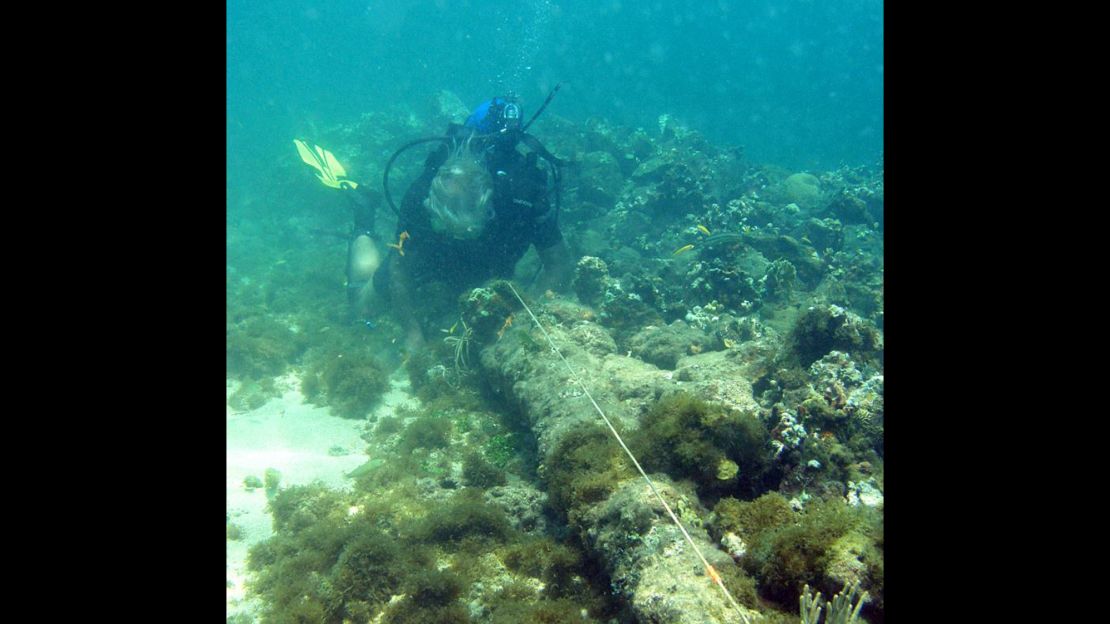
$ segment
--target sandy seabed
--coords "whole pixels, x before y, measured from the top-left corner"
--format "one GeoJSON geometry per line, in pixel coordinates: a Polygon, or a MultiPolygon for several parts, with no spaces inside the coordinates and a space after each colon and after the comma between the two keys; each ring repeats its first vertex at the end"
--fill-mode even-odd
{"type": "MultiPolygon", "coordinates": [[[[341,418],[331,415],[328,410],[305,403],[295,375],[288,375],[276,381],[283,394],[254,410],[239,413],[228,406],[226,420],[227,452],[226,491],[228,519],[241,529],[242,539],[226,541],[227,591],[227,618],[242,613],[257,615],[261,606],[255,600],[246,598],[246,560],[249,547],[272,536],[271,517],[266,508],[267,497],[263,488],[247,490],[243,479],[253,475],[263,480],[266,469],[271,468],[281,473],[280,486],[302,485],[320,481],[333,488],[346,488],[351,485],[344,475],[368,460],[362,435],[367,421],[341,418]]],[[[408,383],[403,374],[395,374],[391,380],[391,388],[375,411],[377,416],[391,412],[399,404],[413,401],[408,393],[408,383]]],[[[228,398],[238,388],[238,382],[229,380],[227,386],[228,398]]]]}

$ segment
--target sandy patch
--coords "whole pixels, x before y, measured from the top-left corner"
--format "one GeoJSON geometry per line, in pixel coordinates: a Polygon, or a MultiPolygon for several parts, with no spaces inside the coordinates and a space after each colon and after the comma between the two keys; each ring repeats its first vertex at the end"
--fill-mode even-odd
{"type": "MultiPolygon", "coordinates": [[[[264,480],[265,469],[272,468],[281,474],[280,486],[303,485],[318,480],[334,488],[344,489],[350,486],[344,475],[368,460],[362,435],[366,422],[332,416],[327,409],[304,403],[296,376],[291,375],[278,380],[278,387],[284,389],[283,395],[254,410],[238,413],[228,406],[226,420],[227,450],[227,469],[226,478],[227,512],[232,522],[242,530],[242,540],[226,540],[227,564],[227,617],[241,613],[256,614],[260,605],[246,598],[246,558],[250,546],[271,536],[271,518],[266,509],[267,499],[264,489],[246,490],[243,479],[252,475],[264,480]]],[[[389,391],[375,411],[378,416],[390,413],[399,404],[413,401],[409,395],[407,379],[395,372],[389,391]]],[[[238,385],[230,380],[226,391],[229,398],[238,385]]]]}

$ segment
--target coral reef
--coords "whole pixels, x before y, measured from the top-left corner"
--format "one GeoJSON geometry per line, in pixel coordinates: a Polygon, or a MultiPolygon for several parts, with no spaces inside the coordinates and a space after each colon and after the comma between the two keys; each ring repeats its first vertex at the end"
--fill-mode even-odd
{"type": "Polygon", "coordinates": [[[881,361],[883,345],[882,337],[873,325],[850,311],[835,305],[810,306],[798,319],[789,338],[793,352],[802,366],[808,366],[833,350],[845,351],[871,361],[881,361]]]}
{"type": "MultiPolygon", "coordinates": [[[[329,190],[303,183],[295,161],[276,166],[264,195],[228,216],[227,351],[229,406],[238,411],[254,410],[299,381],[305,399],[348,418],[367,418],[367,461],[350,472],[351,491],[254,479],[245,487],[266,487],[275,535],[251,549],[252,591],[267,604],[263,621],[442,622],[725,621],[736,617],[573,378],[580,376],[747,614],[761,613],[766,623],[795,621],[805,585],[832,597],[847,586],[868,592],[862,616],[875,623],[883,619],[883,164],[803,172],[748,161],[739,147],[719,147],[675,117],[663,114],[652,128],[627,128],[599,118],[580,123],[545,115],[543,143],[555,154],[576,161],[563,197],[560,225],[576,259],[572,298],[551,292],[527,298],[568,363],[557,358],[502,279],[460,293],[440,282],[419,285],[437,305],[426,309],[428,348],[405,352],[401,327],[386,312],[352,321],[345,308],[342,267],[349,216],[329,190]],[[377,409],[391,370],[403,364],[418,404],[377,409]]],[[[313,134],[362,180],[380,179],[385,155],[412,136],[432,136],[468,113],[456,95],[440,91],[421,107],[394,107],[313,134]]],[[[393,180],[413,179],[423,163],[416,150],[395,162],[393,180]]],[[[381,210],[375,232],[384,239],[393,236],[392,216],[381,210]]],[[[538,265],[532,253],[518,268],[518,278],[538,265]]],[[[228,520],[228,540],[243,538],[241,528],[228,520]]]]}

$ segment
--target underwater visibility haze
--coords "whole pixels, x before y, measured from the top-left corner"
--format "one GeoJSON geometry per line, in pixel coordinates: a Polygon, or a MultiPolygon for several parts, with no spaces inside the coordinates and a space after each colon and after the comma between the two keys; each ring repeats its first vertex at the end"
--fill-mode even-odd
{"type": "Polygon", "coordinates": [[[657,2],[529,0],[505,4],[442,0],[309,2],[234,0],[227,4],[227,622],[548,622],[884,622],[883,5],[877,1],[657,2]]]}

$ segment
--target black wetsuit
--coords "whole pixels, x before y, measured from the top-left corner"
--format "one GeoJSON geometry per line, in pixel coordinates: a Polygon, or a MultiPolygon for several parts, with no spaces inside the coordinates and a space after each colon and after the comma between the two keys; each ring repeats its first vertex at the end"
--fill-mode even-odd
{"type": "Polygon", "coordinates": [[[547,173],[537,165],[535,152],[525,155],[514,148],[490,151],[485,158],[494,189],[492,198],[494,217],[480,236],[472,240],[461,240],[433,231],[427,209],[422,205],[438,169],[447,160],[448,146],[443,145],[426,159],[424,172],[410,186],[401,204],[396,236],[407,231],[408,236],[403,245],[404,257],[391,248],[385,264],[374,276],[375,291],[388,297],[390,276],[395,263],[403,263],[409,272],[415,296],[421,305],[432,305],[425,318],[440,311],[443,302],[426,301],[430,297],[448,297],[451,305],[459,294],[491,278],[511,277],[516,264],[533,243],[539,251],[561,241],[556,209],[551,201],[547,173]]]}

